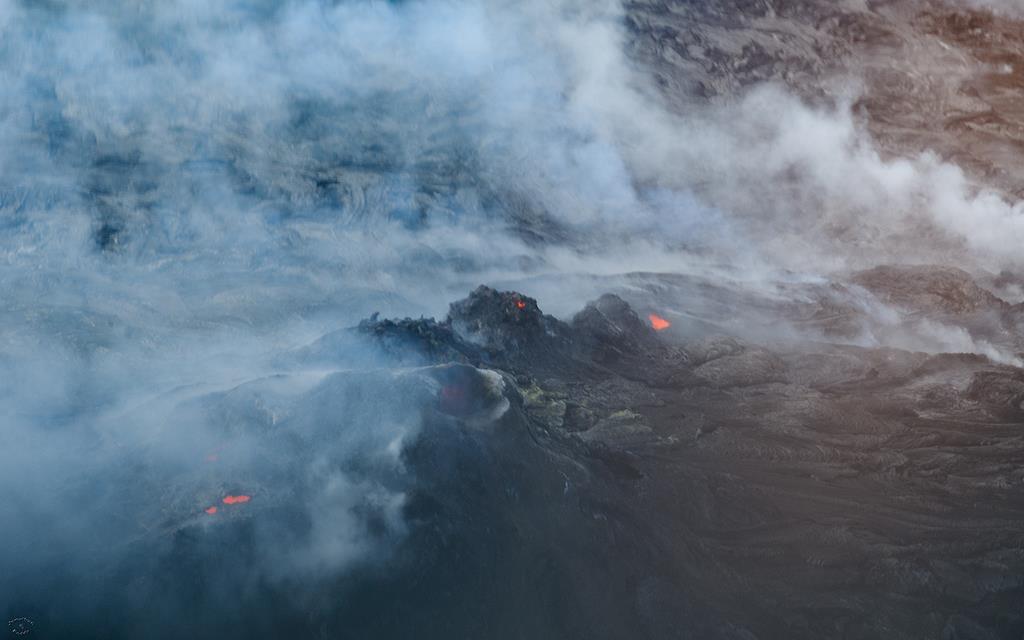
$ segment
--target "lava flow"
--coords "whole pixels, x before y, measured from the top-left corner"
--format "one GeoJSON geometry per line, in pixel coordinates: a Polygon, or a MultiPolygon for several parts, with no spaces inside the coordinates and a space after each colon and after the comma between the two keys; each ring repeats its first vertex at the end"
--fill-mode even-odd
{"type": "Polygon", "coordinates": [[[217,507],[211,507],[207,509],[204,509],[204,511],[212,516],[213,514],[217,513],[217,507]]]}
{"type": "Polygon", "coordinates": [[[247,495],[240,495],[236,496],[232,495],[228,495],[223,498],[222,502],[229,505],[239,503],[245,503],[251,500],[251,497],[247,495]]]}
{"type": "Polygon", "coordinates": [[[655,331],[662,331],[671,327],[671,322],[653,313],[649,315],[649,320],[652,326],[655,331]]]}

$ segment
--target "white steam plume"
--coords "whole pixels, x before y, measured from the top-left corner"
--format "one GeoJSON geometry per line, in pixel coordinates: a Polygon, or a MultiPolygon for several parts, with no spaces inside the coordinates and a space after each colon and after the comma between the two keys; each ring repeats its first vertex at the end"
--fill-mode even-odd
{"type": "MultiPolygon", "coordinates": [[[[617,2],[271,2],[129,1],[110,3],[0,2],[0,377],[0,430],[8,444],[0,452],[0,517],[24,523],[0,549],[0,561],[29,573],[53,560],[33,547],[33,531],[46,529],[68,556],[92,554],[75,540],[134,529],[112,520],[129,468],[151,483],[184,467],[196,444],[216,446],[224,437],[220,417],[237,402],[249,409],[271,397],[297,421],[323,421],[342,435],[325,449],[337,466],[313,459],[295,497],[297,510],[310,518],[310,544],[271,560],[270,575],[306,574],[315,566],[340,571],[378,551],[364,536],[353,506],[364,495],[395,537],[401,535],[401,443],[417,434],[418,406],[411,402],[390,422],[372,423],[377,406],[350,413],[304,403],[320,378],[306,386],[266,384],[276,355],[374,311],[440,314],[451,298],[482,280],[567,272],[611,274],[648,269],[687,270],[700,261],[729,263],[754,278],[782,269],[822,272],[887,262],[949,259],[984,267],[1020,266],[1021,206],[972,186],[959,169],[932,156],[883,160],[845,103],[835,110],[813,109],[775,88],[762,88],[726,107],[667,105],[626,53],[623,8],[617,2]],[[92,496],[94,509],[68,514],[83,495],[92,496]],[[378,460],[372,470],[353,470],[354,460],[378,460]]],[[[279,460],[275,443],[239,436],[233,473],[242,479],[279,460]]],[[[258,419],[239,409],[234,419],[247,428],[274,426],[261,407],[258,419]]],[[[368,353],[345,364],[357,370],[375,364],[368,353]]],[[[346,379],[328,378],[329,389],[344,396],[346,379]]]]}

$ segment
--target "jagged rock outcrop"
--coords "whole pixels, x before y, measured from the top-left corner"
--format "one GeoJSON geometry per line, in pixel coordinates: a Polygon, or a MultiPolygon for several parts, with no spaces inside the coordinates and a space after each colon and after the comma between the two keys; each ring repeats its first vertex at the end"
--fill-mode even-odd
{"type": "Polygon", "coordinates": [[[950,267],[926,265],[901,266],[887,265],[856,273],[852,278],[853,282],[873,292],[884,302],[918,313],[933,316],[937,314],[962,314],[980,311],[1002,312],[1008,309],[1010,305],[979,285],[971,275],[961,269],[950,267]]]}

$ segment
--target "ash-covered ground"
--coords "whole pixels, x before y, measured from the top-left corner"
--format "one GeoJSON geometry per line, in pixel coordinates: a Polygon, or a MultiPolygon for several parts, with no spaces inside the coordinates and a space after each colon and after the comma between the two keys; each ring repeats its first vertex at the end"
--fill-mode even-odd
{"type": "Polygon", "coordinates": [[[312,0],[0,2],[0,602],[11,638],[424,638],[1019,639],[1024,637],[1024,181],[1019,162],[1024,121],[1024,12],[1002,0],[766,0],[684,1],[312,0]]]}

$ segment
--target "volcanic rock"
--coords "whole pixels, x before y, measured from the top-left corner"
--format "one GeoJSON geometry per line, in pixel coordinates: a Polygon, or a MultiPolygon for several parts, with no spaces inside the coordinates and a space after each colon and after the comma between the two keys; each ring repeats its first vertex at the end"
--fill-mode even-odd
{"type": "Polygon", "coordinates": [[[597,362],[605,362],[612,361],[656,347],[658,341],[652,328],[642,320],[624,300],[613,294],[605,294],[595,301],[587,304],[585,308],[574,316],[571,325],[580,346],[585,352],[585,356],[597,362]]]}
{"type": "Polygon", "coordinates": [[[1009,305],[981,286],[966,272],[957,268],[937,266],[881,266],[855,274],[851,280],[874,293],[887,303],[918,313],[933,315],[937,313],[961,314],[985,310],[1000,312],[1006,310],[1009,305]]]}

